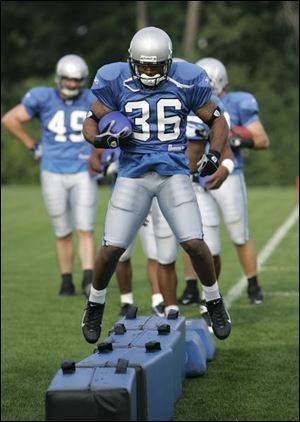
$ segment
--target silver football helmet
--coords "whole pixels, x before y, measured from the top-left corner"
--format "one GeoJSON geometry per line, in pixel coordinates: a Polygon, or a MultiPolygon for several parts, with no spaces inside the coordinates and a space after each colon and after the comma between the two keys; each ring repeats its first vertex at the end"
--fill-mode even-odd
{"type": "Polygon", "coordinates": [[[140,81],[144,85],[148,87],[154,87],[166,79],[172,62],[172,43],[170,38],[167,33],[160,29],[155,27],[146,27],[137,32],[132,39],[129,50],[129,58],[128,60],[133,73],[140,81]],[[150,67],[154,74],[148,75],[146,73],[150,67]]]}
{"type": "Polygon", "coordinates": [[[228,83],[228,78],[226,69],[222,62],[214,58],[204,58],[196,62],[196,65],[202,67],[206,72],[210,80],[212,88],[213,94],[217,96],[220,94],[228,83]]]}
{"type": "Polygon", "coordinates": [[[60,91],[68,98],[72,98],[78,96],[80,92],[83,88],[86,82],[89,73],[87,64],[79,55],[70,54],[62,57],[58,62],[56,66],[56,75],[55,80],[57,84],[60,91]],[[67,88],[63,85],[62,78],[71,79],[77,79],[80,83],[80,89],[73,89],[67,88]]]}

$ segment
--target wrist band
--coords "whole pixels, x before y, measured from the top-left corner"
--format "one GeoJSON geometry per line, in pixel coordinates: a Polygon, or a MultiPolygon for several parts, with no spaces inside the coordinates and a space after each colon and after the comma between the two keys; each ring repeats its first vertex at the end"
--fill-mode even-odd
{"type": "Polygon", "coordinates": [[[228,158],[227,158],[225,159],[221,162],[222,167],[223,166],[226,167],[230,175],[233,171],[234,169],[234,164],[233,160],[232,160],[228,158]]]}

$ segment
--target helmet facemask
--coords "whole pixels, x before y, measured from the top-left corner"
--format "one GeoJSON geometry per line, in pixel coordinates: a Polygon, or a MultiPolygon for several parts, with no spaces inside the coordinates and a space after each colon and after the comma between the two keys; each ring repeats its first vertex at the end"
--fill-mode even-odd
{"type": "Polygon", "coordinates": [[[60,92],[66,97],[70,99],[77,97],[83,89],[86,82],[86,79],[68,78],[70,77],[62,76],[57,76],[55,80],[58,86],[60,92]],[[79,82],[80,82],[79,87],[77,88],[69,88],[65,86],[63,81],[70,79],[75,80],[79,82]]]}
{"type": "Polygon", "coordinates": [[[133,58],[129,58],[129,62],[131,70],[135,77],[137,77],[142,84],[143,85],[150,88],[158,86],[162,82],[167,79],[167,76],[172,62],[171,58],[163,62],[151,62],[134,60],[133,58]],[[151,71],[151,75],[148,75],[149,70],[151,71]]]}

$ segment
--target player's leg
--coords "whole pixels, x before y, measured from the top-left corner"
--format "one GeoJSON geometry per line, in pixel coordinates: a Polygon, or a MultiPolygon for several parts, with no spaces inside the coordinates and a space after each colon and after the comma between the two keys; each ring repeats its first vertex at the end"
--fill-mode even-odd
{"type": "MultiPolygon", "coordinates": [[[[218,210],[215,201],[208,191],[198,184],[193,183],[193,187],[195,192],[202,219],[204,239],[209,248],[211,253],[212,253],[215,266],[216,275],[218,280],[220,272],[220,244],[219,221],[218,210]]],[[[187,285],[182,295],[179,299],[179,303],[184,304],[199,303],[200,299],[200,294],[197,285],[197,277],[190,259],[189,255],[183,252],[183,257],[185,277],[187,285]]],[[[206,316],[206,310],[204,306],[204,295],[202,291],[202,295],[200,307],[200,312],[206,316]]]]}
{"type": "Polygon", "coordinates": [[[163,297],[165,307],[164,311],[166,316],[170,310],[179,311],[176,298],[177,278],[175,263],[178,250],[178,243],[168,223],[160,210],[157,200],[154,197],[152,208],[153,228],[156,241],[157,250],[158,270],[157,275],[159,284],[159,288],[163,297]]]}
{"type": "Polygon", "coordinates": [[[264,299],[262,289],[258,283],[257,268],[257,256],[255,246],[251,240],[247,240],[244,244],[240,245],[236,243],[235,244],[239,259],[242,266],[248,282],[247,290],[249,302],[251,304],[262,304],[264,299]]]}
{"type": "Polygon", "coordinates": [[[204,287],[204,291],[207,302],[207,307],[212,320],[213,330],[216,336],[221,339],[228,337],[231,329],[231,322],[220,294],[214,267],[213,259],[208,247],[203,240],[202,226],[200,213],[195,194],[190,180],[188,176],[176,175],[165,181],[159,192],[158,199],[159,205],[177,239],[190,257],[195,270],[204,287]]]}
{"type": "Polygon", "coordinates": [[[82,281],[81,285],[82,291],[88,298],[92,282],[93,271],[95,260],[95,239],[94,230],[96,214],[98,202],[98,192],[96,180],[93,180],[87,172],[81,172],[70,176],[70,182],[71,186],[70,191],[70,201],[72,213],[77,231],[78,243],[78,251],[82,273],[82,281]]]}
{"type": "Polygon", "coordinates": [[[41,180],[42,192],[45,204],[53,225],[54,231],[56,238],[55,247],[58,266],[61,276],[61,284],[59,292],[60,295],[67,296],[73,295],[75,291],[75,287],[73,283],[72,271],[73,265],[72,225],[70,209],[68,205],[68,190],[66,184],[66,175],[59,174],[46,171],[41,171],[41,180]]]}
{"type": "Polygon", "coordinates": [[[131,258],[134,245],[134,241],[131,244],[121,256],[117,265],[115,273],[120,293],[120,300],[121,304],[120,313],[121,316],[125,316],[127,312],[134,303],[132,287],[132,278],[133,276],[132,271],[131,258]]]}
{"type": "Polygon", "coordinates": [[[263,303],[263,294],[261,288],[258,283],[257,270],[257,256],[254,244],[249,238],[247,202],[247,193],[243,173],[230,175],[219,189],[213,192],[213,194],[221,209],[226,227],[228,231],[230,238],[234,244],[244,273],[248,281],[248,297],[251,304],[259,304],[263,303]]]}
{"type": "MultiPolygon", "coordinates": [[[[158,316],[164,316],[164,310],[165,304],[160,289],[158,279],[157,249],[156,240],[154,232],[153,217],[153,212],[151,209],[149,213],[143,224],[139,230],[139,233],[144,253],[147,258],[147,277],[150,285],[151,291],[151,309],[152,313],[158,316]]],[[[153,204],[156,200],[154,197],[152,204],[152,210],[153,208],[153,204]]]]}
{"type": "Polygon", "coordinates": [[[61,284],[59,294],[63,296],[69,296],[74,295],[75,291],[75,286],[73,282],[72,270],[73,266],[73,254],[72,233],[63,237],[56,237],[56,255],[59,269],[61,276],[61,284]]]}
{"type": "Polygon", "coordinates": [[[143,186],[144,182],[143,178],[138,178],[134,179],[119,177],[116,182],[107,210],[104,227],[103,245],[96,258],[93,281],[89,298],[83,318],[82,327],[85,339],[90,343],[95,343],[99,338],[101,331],[101,325],[105,303],[106,289],[115,270],[120,257],[131,243],[147,215],[149,210],[153,195],[152,191],[143,186]]]}

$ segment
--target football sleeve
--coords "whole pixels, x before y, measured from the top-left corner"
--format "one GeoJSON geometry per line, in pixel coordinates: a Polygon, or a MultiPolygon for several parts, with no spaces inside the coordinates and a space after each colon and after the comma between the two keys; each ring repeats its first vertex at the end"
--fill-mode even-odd
{"type": "Polygon", "coordinates": [[[211,98],[212,94],[212,91],[209,79],[205,72],[204,73],[204,69],[195,80],[190,95],[190,106],[192,111],[195,112],[200,108],[204,106],[211,98]]]}
{"type": "Polygon", "coordinates": [[[45,89],[41,87],[37,87],[28,91],[23,98],[22,97],[21,103],[25,106],[26,110],[31,117],[37,116],[39,113],[43,102],[47,99],[47,95],[45,89]]]}
{"type": "Polygon", "coordinates": [[[104,66],[99,69],[93,82],[91,89],[92,92],[99,101],[112,110],[118,110],[115,84],[116,86],[116,79],[119,75],[120,71],[117,63],[113,63],[104,66]]]}
{"type": "Polygon", "coordinates": [[[252,94],[246,93],[245,93],[239,104],[240,124],[242,126],[247,126],[254,121],[259,120],[259,108],[257,102],[255,98],[252,94]]]}

